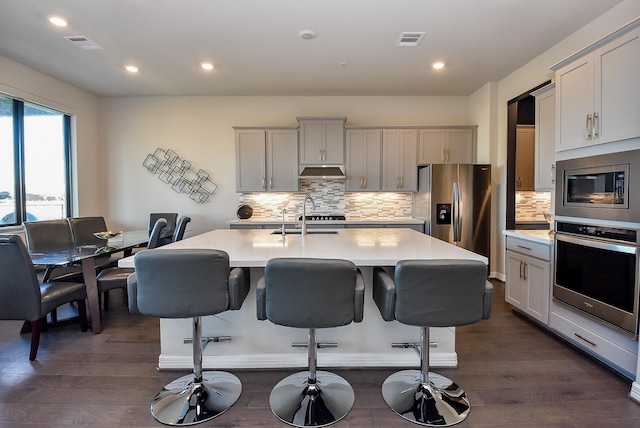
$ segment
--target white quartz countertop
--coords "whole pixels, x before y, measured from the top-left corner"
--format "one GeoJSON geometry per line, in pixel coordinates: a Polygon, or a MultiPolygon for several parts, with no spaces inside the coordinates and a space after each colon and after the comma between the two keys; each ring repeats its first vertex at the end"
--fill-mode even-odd
{"type": "MultiPolygon", "coordinates": [[[[488,259],[483,256],[455,246],[411,229],[397,228],[374,228],[362,229],[333,229],[336,234],[317,234],[318,229],[307,235],[289,234],[284,237],[280,234],[272,234],[273,230],[261,229],[219,229],[188,238],[162,247],[156,250],[184,248],[195,249],[206,248],[223,250],[229,253],[231,267],[264,267],[269,259],[280,257],[331,258],[350,260],[359,266],[393,266],[400,260],[413,259],[445,259],[478,260],[488,264],[488,259]]],[[[119,267],[133,267],[133,256],[119,260],[119,267]]]]}
{"type": "Polygon", "coordinates": [[[504,235],[541,243],[549,245],[553,245],[554,241],[554,234],[549,234],[549,230],[504,230],[503,233],[504,235]]]}
{"type": "MultiPolygon", "coordinates": [[[[424,224],[424,220],[417,219],[412,217],[396,217],[382,218],[368,219],[353,217],[347,217],[346,220],[308,220],[307,224],[324,224],[328,225],[335,224],[356,224],[360,223],[373,224],[387,224],[391,223],[412,224],[424,224]]],[[[282,218],[279,219],[271,217],[252,217],[248,219],[232,219],[226,223],[231,224],[274,224],[278,225],[282,223],[282,218]]],[[[296,216],[285,216],[285,223],[297,223],[301,222],[296,214],[296,216]]]]}

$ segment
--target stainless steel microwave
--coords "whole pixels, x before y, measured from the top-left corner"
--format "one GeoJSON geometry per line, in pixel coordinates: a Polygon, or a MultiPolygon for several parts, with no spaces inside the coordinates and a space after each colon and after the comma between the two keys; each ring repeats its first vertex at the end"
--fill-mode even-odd
{"type": "Polygon", "coordinates": [[[629,222],[640,222],[640,150],[622,152],[558,161],[556,165],[556,198],[555,215],[560,216],[566,216],[600,220],[622,221],[629,222]]]}

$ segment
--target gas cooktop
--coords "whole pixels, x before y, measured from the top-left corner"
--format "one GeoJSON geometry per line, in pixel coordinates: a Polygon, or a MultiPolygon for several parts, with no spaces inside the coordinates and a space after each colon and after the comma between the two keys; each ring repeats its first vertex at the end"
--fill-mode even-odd
{"type": "MultiPolygon", "coordinates": [[[[319,221],[334,220],[332,221],[341,220],[346,220],[346,217],[343,215],[307,215],[305,220],[312,221],[319,221]]],[[[298,220],[300,221],[302,220],[302,216],[299,216],[298,220]]]]}

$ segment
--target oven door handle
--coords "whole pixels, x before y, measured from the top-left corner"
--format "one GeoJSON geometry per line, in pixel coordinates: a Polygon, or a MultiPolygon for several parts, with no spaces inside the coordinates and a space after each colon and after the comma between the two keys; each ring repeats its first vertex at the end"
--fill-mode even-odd
{"type": "Polygon", "coordinates": [[[639,247],[631,245],[627,245],[585,238],[570,236],[556,232],[556,240],[599,249],[637,255],[639,251],[639,247]]]}

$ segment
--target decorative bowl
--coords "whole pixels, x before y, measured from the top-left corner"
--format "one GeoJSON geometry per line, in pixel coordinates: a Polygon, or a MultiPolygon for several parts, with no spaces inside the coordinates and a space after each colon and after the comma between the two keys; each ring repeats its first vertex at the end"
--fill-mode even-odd
{"type": "Polygon", "coordinates": [[[123,232],[121,231],[106,231],[102,232],[98,232],[94,233],[95,237],[100,239],[107,240],[117,236],[121,234],[123,232]]]}

